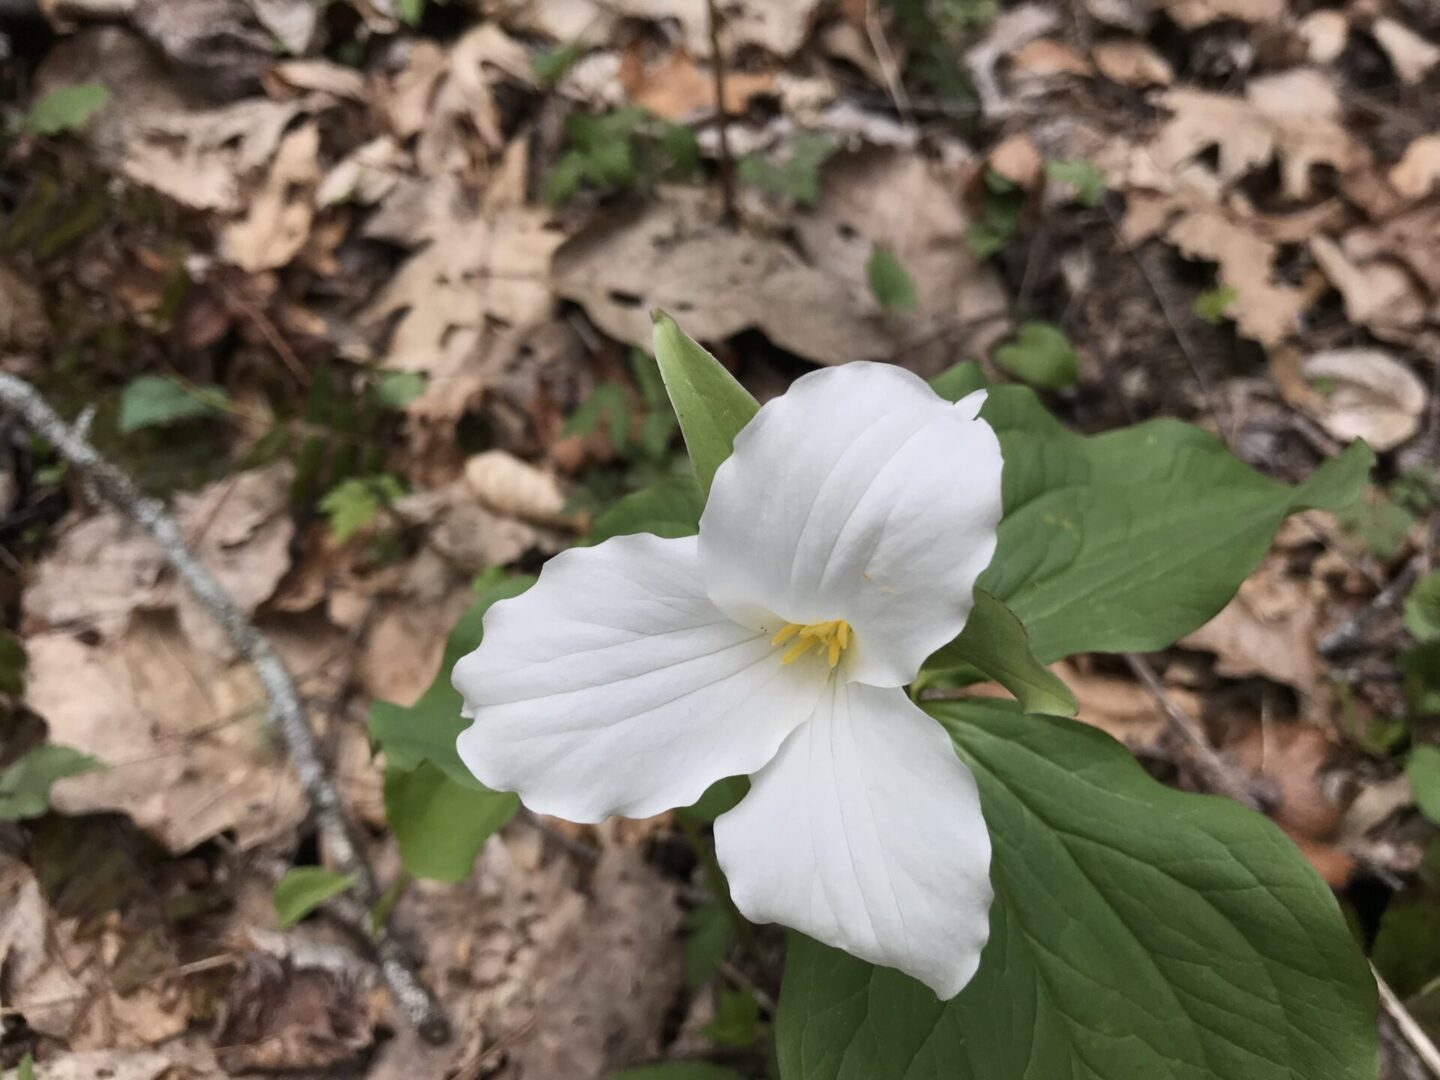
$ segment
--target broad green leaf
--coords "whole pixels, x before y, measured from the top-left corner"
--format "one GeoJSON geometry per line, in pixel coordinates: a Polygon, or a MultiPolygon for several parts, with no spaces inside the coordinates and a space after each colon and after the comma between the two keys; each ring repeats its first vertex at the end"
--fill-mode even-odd
{"type": "Polygon", "coordinates": [[[279,925],[283,929],[294,926],[323,903],[351,887],[354,882],[353,877],[320,867],[297,867],[287,872],[274,886],[272,897],[279,925]]]}
{"type": "Polygon", "coordinates": [[[20,122],[22,129],[39,135],[54,135],[82,128],[97,111],[107,103],[111,94],[106,86],[99,84],[80,84],[56,89],[46,94],[33,103],[29,111],[20,122]]]}
{"type": "Polygon", "coordinates": [[[1419,643],[1440,639],[1440,571],[1432,571],[1414,585],[1405,599],[1403,616],[1406,627],[1419,643]]]}
{"type": "Polygon", "coordinates": [[[489,837],[511,819],[519,807],[519,799],[513,794],[490,791],[472,783],[464,786],[455,782],[437,765],[427,760],[411,771],[388,766],[383,784],[386,819],[395,836],[404,868],[416,877],[456,883],[467,876],[481,847],[489,837]]]}
{"type": "Polygon", "coordinates": [[[1059,160],[1045,163],[1045,171],[1048,177],[1058,182],[1072,185],[1075,189],[1077,200],[1084,206],[1093,208],[1099,205],[1104,196],[1106,188],[1104,177],[1097,168],[1088,162],[1081,160],[1059,160]]]}
{"type": "Polygon", "coordinates": [[[978,585],[1004,602],[1025,625],[1034,654],[1045,663],[1082,651],[1150,651],[1168,646],[1215,615],[1262,558],[1284,516],[1307,507],[1334,510],[1355,500],[1373,461],[1373,454],[1359,442],[1315,471],[1308,481],[1294,489],[1264,477],[1235,458],[1214,435],[1166,418],[1088,438],[1068,431],[1049,415],[1030,391],[1016,386],[993,386],[981,414],[997,430],[1004,458],[1003,510],[996,555],[978,585]]]}
{"type": "Polygon", "coordinates": [[[1440,639],[1420,645],[1403,653],[1398,660],[1403,674],[1405,695],[1410,708],[1417,716],[1440,716],[1440,639]]]}
{"type": "Polygon", "coordinates": [[[590,532],[590,540],[597,543],[611,537],[648,531],[666,539],[692,535],[697,531],[705,500],[693,475],[665,476],[648,487],[623,498],[595,519],[590,532]]]}
{"type": "Polygon", "coordinates": [[[1043,389],[1058,390],[1073,384],[1078,377],[1078,358],[1065,334],[1053,324],[1040,321],[1032,321],[1021,324],[1014,339],[996,350],[995,359],[1001,366],[1027,383],[1043,389]]]}
{"type": "Polygon", "coordinates": [[[1156,783],[1112,738],[1079,723],[1025,715],[1009,704],[969,702],[932,706],[976,777],[993,843],[991,933],[977,976],[956,999],[944,1004],[919,982],[800,938],[792,939],[777,1025],[782,1080],[1335,1080],[1375,1080],[1375,985],[1331,893],[1289,840],[1265,818],[1219,797],[1184,794],[1156,783]]]}
{"type": "Polygon", "coordinates": [[[931,388],[941,397],[948,401],[955,403],[976,390],[983,389],[988,385],[978,364],[974,361],[964,361],[954,365],[929,381],[931,388]]]}
{"type": "Polygon", "coordinates": [[[376,385],[376,398],[381,405],[394,410],[403,410],[426,391],[428,379],[423,373],[406,371],[390,371],[383,374],[376,385]]]}
{"type": "Polygon", "coordinates": [[[1396,556],[1417,519],[1410,509],[1393,499],[1381,488],[1372,486],[1366,489],[1362,497],[1337,513],[1336,518],[1342,529],[1360,541],[1368,551],[1386,561],[1396,556]]]}
{"type": "Polygon", "coordinates": [[[749,791],[749,778],[744,776],[733,776],[720,779],[711,785],[692,806],[678,809],[677,814],[697,824],[710,824],[717,818],[735,807],[749,791]]]}
{"type": "Polygon", "coordinates": [[[576,40],[560,46],[539,51],[531,56],[531,69],[537,80],[544,86],[549,86],[559,81],[565,74],[580,58],[587,48],[582,41],[576,40]]]}
{"type": "Polygon", "coordinates": [[[454,742],[467,723],[461,716],[462,699],[449,680],[454,663],[479,645],[483,632],[483,616],[492,604],[523,593],[535,580],[530,576],[514,576],[487,585],[451,631],[439,669],[430,686],[411,707],[377,700],[371,707],[369,726],[370,738],[384,750],[389,767],[407,771],[416,769],[423,761],[433,762],[451,782],[474,791],[488,792],[460,761],[454,742]]]}
{"type": "Polygon", "coordinates": [[[1394,992],[1403,999],[1417,993],[1440,972],[1440,908],[1433,897],[1420,890],[1412,890],[1390,902],[1383,913],[1371,950],[1372,962],[1394,992]]]}
{"type": "Polygon", "coordinates": [[[685,931],[684,962],[686,986],[692,991],[697,990],[709,980],[724,959],[731,941],[732,925],[730,914],[722,904],[711,901],[687,913],[684,924],[685,931]]]}
{"type": "Polygon", "coordinates": [[[866,271],[869,287],[876,300],[883,308],[891,310],[912,310],[918,305],[918,298],[913,280],[901,262],[889,250],[876,246],[867,263],[866,271]]]}
{"type": "Polygon", "coordinates": [[[747,1080],[741,1074],[725,1067],[703,1062],[683,1062],[631,1069],[611,1076],[610,1080],[747,1080]]]}
{"type": "Polygon", "coordinates": [[[213,416],[223,412],[229,396],[220,387],[192,387],[172,378],[160,376],[141,376],[127,384],[121,396],[118,426],[121,433],[128,434],[147,427],[165,425],[198,418],[213,416]]]}
{"type": "Polygon", "coordinates": [[[1405,771],[1415,803],[1425,817],[1433,823],[1440,824],[1440,748],[1422,744],[1414,748],[1407,757],[1405,771]]]}
{"type": "Polygon", "coordinates": [[[1238,292],[1233,286],[1223,285],[1200,293],[1191,308],[1197,317],[1212,325],[1218,325],[1228,314],[1232,306],[1238,297],[1238,292]]]}
{"type": "Polygon", "coordinates": [[[679,421],[702,494],[707,496],[716,469],[731,453],[735,436],[759,409],[755,400],[714,357],[686,335],[669,315],[657,310],[651,313],[654,324],[654,351],[666,389],[679,421]]]}
{"type": "Polygon", "coordinates": [[[813,206],[820,197],[823,164],[842,146],[837,138],[826,133],[801,132],[791,140],[784,160],[779,161],[757,154],[745,155],[737,164],[737,174],[741,181],[768,193],[788,199],[801,206],[813,206]]]}
{"type": "Polygon", "coordinates": [[[336,540],[343,543],[379,515],[383,507],[404,493],[403,486],[397,477],[387,474],[348,478],[329,491],[319,502],[319,508],[327,517],[336,540]]]}
{"type": "Polygon", "coordinates": [[[759,1011],[758,1004],[753,994],[745,990],[722,990],[716,1009],[714,1020],[702,1029],[702,1033],[714,1043],[720,1046],[739,1047],[752,1045],[759,1038],[759,1011]]]}
{"type": "Polygon", "coordinates": [[[0,821],[14,821],[42,816],[49,811],[49,794],[52,783],[60,779],[103,768],[103,763],[70,747],[44,744],[31,749],[0,772],[0,821]]]}
{"type": "Polygon", "coordinates": [[[999,683],[1009,691],[1027,712],[1066,717],[1074,716],[1078,707],[1074,696],[1061,680],[1032,654],[1023,625],[1005,605],[984,590],[975,589],[973,608],[961,635],[928,658],[922,670],[921,683],[928,682],[927,677],[964,667],[972,668],[982,676],[999,683]]]}

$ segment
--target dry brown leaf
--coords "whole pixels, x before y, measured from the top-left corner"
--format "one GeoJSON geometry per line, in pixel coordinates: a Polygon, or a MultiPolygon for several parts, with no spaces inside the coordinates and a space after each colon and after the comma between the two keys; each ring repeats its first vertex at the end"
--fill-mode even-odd
{"type": "Polygon", "coordinates": [[[1276,246],[1260,237],[1251,228],[1232,220],[1216,207],[1197,207],[1181,215],[1168,229],[1166,235],[1187,257],[1218,263],[1220,282],[1235,289],[1236,297],[1229,310],[1241,334],[1266,345],[1277,344],[1294,332],[1298,317],[1308,305],[1310,298],[1306,290],[1276,280],[1274,273],[1276,246]]]}
{"type": "Polygon", "coordinates": [[[1130,164],[1131,184],[1164,192],[1190,187],[1214,199],[1238,179],[1276,159],[1280,164],[1282,188],[1287,196],[1300,201],[1310,196],[1310,171],[1316,164],[1328,164],[1344,174],[1358,161],[1356,146],[1339,120],[1339,100],[1328,79],[1317,71],[1304,68],[1250,81],[1245,98],[1183,88],[1165,91],[1158,101],[1173,114],[1151,141],[1136,151],[1130,164]],[[1200,163],[1200,156],[1213,149],[1219,153],[1214,171],[1200,163]]]}
{"type": "Polygon", "coordinates": [[[1360,348],[1329,350],[1313,354],[1304,361],[1302,372],[1312,385],[1324,385],[1315,398],[1315,416],[1334,437],[1346,441],[1361,437],[1372,449],[1383,452],[1408,441],[1418,432],[1428,396],[1421,380],[1385,350],[1360,348]]]}
{"type": "MultiPolygon", "coordinates": [[[[700,68],[682,48],[665,55],[657,64],[646,65],[638,48],[629,48],[622,55],[618,78],[631,101],[663,118],[673,121],[682,121],[713,114],[715,110],[715,89],[711,70],[700,68]]],[[[727,71],[724,83],[724,109],[727,114],[736,115],[745,112],[754,97],[775,92],[775,77],[769,72],[727,71]]]]}
{"type": "Polygon", "coordinates": [[[75,1053],[67,1053],[38,1062],[35,1067],[36,1080],[152,1080],[169,1080],[177,1075],[175,1068],[176,1062],[169,1054],[155,1050],[115,1050],[107,1049],[75,1053]]]}
{"type": "Polygon", "coordinates": [[[314,216],[313,191],[321,176],[318,160],[319,144],[319,126],[311,122],[291,132],[282,140],[265,183],[255,195],[245,216],[225,229],[221,238],[221,255],[229,261],[252,273],[283,267],[303,248],[309,236],[314,216]]]}
{"type": "MultiPolygon", "coordinates": [[[[291,564],[290,545],[295,535],[289,500],[295,467],[283,460],[265,468],[231,475],[192,494],[182,494],[175,499],[175,514],[191,551],[212,574],[242,611],[251,615],[272,596],[291,564]]],[[[217,658],[228,659],[235,654],[223,630],[187,589],[176,585],[173,593],[182,630],[195,646],[217,658]]]]}
{"type": "Polygon", "coordinates": [[[639,847],[606,847],[595,870],[594,901],[582,917],[554,929],[540,941],[534,977],[538,1027],[512,1054],[520,1075],[540,1077],[598,1077],[660,1051],[657,1037],[683,979],[681,957],[673,942],[681,924],[673,886],[645,863],[639,847]]]}
{"type": "Polygon", "coordinates": [[[1049,38],[1040,38],[1028,42],[1011,54],[1011,62],[1015,70],[1031,75],[1044,77],[1065,74],[1084,76],[1092,75],[1094,70],[1089,61],[1067,45],[1049,38]]]}
{"type": "Polygon", "coordinates": [[[143,39],[119,27],[97,27],[64,40],[48,54],[36,83],[44,91],[81,83],[100,83],[110,89],[111,101],[84,130],[102,165],[115,169],[134,182],[152,188],[191,208],[231,213],[243,210],[245,185],[269,164],[291,122],[311,105],[308,99],[281,101],[251,98],[216,108],[195,108],[194,95],[143,39]]]}
{"type": "Polygon", "coordinates": [[[395,509],[406,521],[427,526],[426,543],[458,569],[472,575],[490,567],[507,565],[528,551],[537,549],[551,554],[562,546],[565,538],[556,532],[488,511],[480,502],[472,488],[463,477],[442,488],[407,495],[395,502],[395,509]]]}
{"type": "Polygon", "coordinates": [[[1334,840],[1340,826],[1344,807],[1329,795],[1326,775],[1334,755],[1334,745],[1323,730],[1302,722],[1250,724],[1221,748],[1239,765],[1274,782],[1279,790],[1279,803],[1271,813],[1272,820],[1293,837],[1320,842],[1334,840]]]}
{"type": "MultiPolygon", "coordinates": [[[[1073,660],[1054,665],[1054,669],[1075,694],[1079,707],[1076,719],[1105,731],[1138,754],[1152,756],[1161,755],[1167,729],[1164,714],[1152,695],[1134,679],[1088,671],[1073,660]]],[[[1201,700],[1192,692],[1180,687],[1169,687],[1167,691],[1176,705],[1191,716],[1199,716],[1201,700]]]]}
{"type": "Polygon", "coordinates": [[[447,55],[436,43],[422,38],[412,43],[404,65],[387,86],[381,86],[379,104],[392,134],[402,140],[414,137],[430,123],[435,90],[448,67],[447,55]]]}
{"type": "Polygon", "coordinates": [[[1141,41],[1126,38],[1097,43],[1092,52],[1095,64],[1103,75],[1115,82],[1129,86],[1169,86],[1174,80],[1174,71],[1169,62],[1141,41]]]}
{"type": "Polygon", "coordinates": [[[565,496],[554,476],[502,450],[491,450],[471,457],[465,464],[465,479],[471,490],[481,503],[495,513],[547,525],[566,525],[570,520],[565,513],[565,496]]]}
{"type": "Polygon", "coordinates": [[[367,697],[406,706],[412,705],[430,685],[438,671],[447,637],[469,602],[468,590],[452,588],[438,598],[396,598],[382,604],[366,635],[355,670],[367,697]]]}
{"type": "Polygon", "coordinates": [[[1440,206],[1432,200],[1388,219],[1374,228],[1357,228],[1346,234],[1344,240],[1347,253],[1358,262],[1388,258],[1399,258],[1429,291],[1432,297],[1440,297],[1440,206]]]}
{"type": "MultiPolygon", "coordinates": [[[[829,165],[821,204],[793,219],[801,253],[771,236],[723,225],[711,193],[692,188],[667,189],[648,205],[625,215],[608,215],[566,243],[555,255],[553,274],[557,292],[584,305],[593,320],[609,335],[645,348],[653,334],[648,312],[654,306],[671,312],[694,338],[720,341],[747,328],[758,328],[780,346],[820,364],[901,355],[921,363],[926,350],[911,345],[917,338],[928,341],[933,352],[951,354],[975,345],[954,334],[936,346],[936,334],[955,322],[983,323],[1007,310],[1004,296],[994,276],[974,259],[966,240],[968,221],[953,190],[915,154],[877,151],[838,159],[829,165]],[[880,311],[867,285],[866,266],[877,245],[885,245],[907,270],[916,286],[920,304],[908,317],[896,318],[880,311]],[[888,192],[887,199],[874,199],[876,189],[888,192]]],[[[1004,332],[998,320],[989,328],[1004,332]]]]}
{"type": "Polygon", "coordinates": [[[49,626],[91,630],[105,637],[122,632],[134,610],[168,605],[173,595],[168,582],[161,581],[167,565],[160,551],[140,529],[114,513],[101,513],[77,522],[63,530],[54,549],[37,563],[33,578],[21,597],[26,618],[49,626]]]}
{"type": "Polygon", "coordinates": [[[1100,22],[1136,33],[1144,33],[1148,28],[1155,10],[1162,5],[1153,0],[1083,0],[1083,8],[1091,15],[1100,22]]]}
{"type": "Polygon", "coordinates": [[[1005,138],[992,149],[987,160],[988,167],[1000,176],[1023,189],[1030,190],[1037,184],[1042,174],[1044,163],[1041,154],[1028,134],[1020,132],[1005,138]]]}
{"type": "Polygon", "coordinates": [[[1297,30],[1306,47],[1309,61],[1322,65],[1333,63],[1343,52],[1348,42],[1349,32],[1349,22],[1344,13],[1336,10],[1322,9],[1310,13],[1299,23],[1297,30]]]}
{"type": "MultiPolygon", "coordinates": [[[[367,100],[367,87],[364,75],[354,68],[321,59],[291,59],[277,64],[270,70],[270,77],[284,86],[295,90],[320,92],[364,104],[367,100]]],[[[314,8],[308,2],[300,6],[314,8]]]]}
{"type": "MultiPolygon", "coordinates": [[[[314,38],[319,20],[319,7],[310,0],[245,0],[261,24],[291,55],[301,56],[308,52],[314,38]]],[[[296,61],[296,63],[311,63],[311,61],[296,61]]]]}
{"type": "Polygon", "coordinates": [[[1397,192],[1407,200],[1417,200],[1429,194],[1440,181],[1440,135],[1423,135],[1413,140],[1407,147],[1399,162],[1389,170],[1388,179],[1397,192]]]}
{"type": "MultiPolygon", "coordinates": [[[[728,56],[748,46],[758,47],[776,56],[789,57],[806,43],[820,6],[819,0],[733,0],[725,5],[721,36],[722,52],[728,56]]],[[[592,0],[592,11],[651,22],[673,20],[678,24],[683,44],[692,55],[705,56],[710,54],[707,0],[592,0]]]]}
{"type": "Polygon", "coordinates": [[[227,998],[215,1036],[218,1061],[228,1074],[256,1071],[267,1073],[336,1069],[353,1060],[374,1042],[376,1018],[368,994],[368,982],[360,972],[339,968],[325,954],[306,964],[306,949],[297,948],[279,956],[259,949],[245,952],[240,970],[227,987],[227,998]]]}
{"type": "Polygon", "coordinates": [[[1315,236],[1310,243],[1311,251],[1330,282],[1342,296],[1347,317],[1354,323],[1367,327],[1388,340],[1404,340],[1405,332],[1415,327],[1426,318],[1426,305],[1409,275],[1394,263],[1380,259],[1363,264],[1353,260],[1335,241],[1323,236],[1315,236]]]}
{"type": "Polygon", "coordinates": [[[52,740],[99,758],[108,768],[59,781],[52,790],[52,802],[59,812],[74,814],[103,810],[123,811],[177,854],[223,831],[233,830],[241,848],[289,834],[305,816],[304,803],[292,773],[263,724],[264,696],[252,673],[245,667],[217,668],[212,659],[191,648],[177,629],[161,620],[141,620],[114,644],[93,646],[56,632],[28,638],[27,703],[47,721],[52,740]]]}
{"type": "Polygon", "coordinates": [[[71,973],[59,952],[48,908],[32,870],[22,862],[7,855],[0,855],[0,998],[8,1007],[21,1011],[31,1029],[64,1040],[87,1005],[88,987],[71,973]]]}
{"type": "Polygon", "coordinates": [[[1216,673],[1233,679],[1260,675],[1291,687],[1308,696],[1313,693],[1322,668],[1314,646],[1319,610],[1306,581],[1287,575],[1284,558],[1268,559],[1259,570],[1244,581],[1234,599],[1211,620],[1179,642],[1180,646],[1216,654],[1216,673]]]}
{"type": "Polygon", "coordinates": [[[964,58],[985,117],[998,118],[1007,115],[1019,104],[1019,95],[1002,90],[997,70],[999,65],[1027,43],[1057,28],[1060,19],[1054,10],[1036,3],[1023,3],[1004,12],[992,22],[985,38],[966,52],[964,58]]]}
{"type": "Polygon", "coordinates": [[[1371,28],[1372,34],[1389,57],[1396,72],[1402,82],[1411,85],[1420,83],[1440,60],[1440,47],[1411,30],[1400,22],[1388,17],[1377,18],[1371,28]]]}
{"type": "Polygon", "coordinates": [[[1281,19],[1285,13],[1285,0],[1171,0],[1164,5],[1166,13],[1185,29],[1194,29],[1222,20],[1234,20],[1254,24],[1268,23],[1281,19]]]}

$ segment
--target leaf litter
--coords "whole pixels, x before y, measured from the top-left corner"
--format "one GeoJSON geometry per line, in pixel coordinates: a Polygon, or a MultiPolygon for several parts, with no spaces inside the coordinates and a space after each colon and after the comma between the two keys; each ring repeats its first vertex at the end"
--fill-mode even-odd
{"type": "MultiPolygon", "coordinates": [[[[1434,740],[1433,717],[1413,706],[1396,657],[1410,646],[1391,587],[1424,552],[1436,503],[1434,378],[1440,293],[1440,152],[1426,104],[1437,90],[1435,26],[1414,9],[1193,0],[1168,5],[1086,0],[1086,33],[1061,5],[1033,3],[936,31],[950,50],[948,76],[894,5],[728,2],[719,41],[726,85],[717,100],[706,5],[699,0],[407,5],[256,0],[227,7],[208,86],[191,3],[100,20],[77,3],[36,71],[32,96],[90,94],[86,115],[24,135],[18,155],[44,145],[64,200],[87,168],[153,204],[59,237],[48,258],[7,243],[0,335],[10,350],[58,361],[62,346],[96,355],[96,390],[157,376],[224,390],[215,409],[130,434],[141,467],[208,430],[232,466],[172,492],[194,550],[286,653],[377,862],[396,866],[363,717],[369,699],[413,703],[428,689],[475,577],[524,569],[583,537],[593,515],[672,469],[677,448],[667,428],[650,456],[646,386],[629,353],[650,343],[650,307],[668,309],[764,398],[809,366],[879,358],[931,375],[970,357],[992,378],[1011,378],[1021,328],[1044,324],[1065,346],[1063,372],[1040,379],[1062,417],[1085,431],[1167,414],[1210,425],[1250,462],[1292,479],[1357,435],[1383,454],[1366,506],[1289,527],[1231,604],[1157,663],[1164,695],[1249,777],[1279,793],[1269,811],[1337,889],[1364,872],[1394,885],[1415,878],[1423,845],[1393,747],[1434,740]],[[648,111],[590,146],[593,174],[563,201],[545,198],[578,116],[601,117],[635,105],[648,111]],[[343,537],[319,508],[349,481],[375,493],[343,537]],[[142,312],[138,349],[117,352],[94,323],[142,312]],[[725,220],[717,104],[734,164],[738,221],[725,220]],[[340,406],[307,387],[324,367],[340,371],[340,406]],[[567,421],[599,394],[594,430],[573,432],[567,421]],[[671,139],[686,168],[654,169],[671,139]],[[387,397],[374,388],[398,374],[407,392],[387,397]],[[92,286],[129,273],[113,298],[92,286]]],[[[227,968],[169,979],[130,999],[109,988],[115,957],[143,934],[113,918],[96,966],[74,964],[81,937],[23,861],[0,871],[0,990],[46,1042],[39,1076],[361,1067],[371,1076],[592,1077],[711,1045],[702,1033],[720,974],[687,992],[676,935],[705,888],[667,820],[595,831],[519,818],[490,841],[460,886],[416,883],[397,906],[463,1036],[439,1051],[420,1044],[366,980],[325,967],[323,914],[276,938],[262,866],[314,860],[298,789],[263,724],[261,691],[143,538],[23,454],[0,512],[40,524],[22,543],[19,627],[29,661],[23,702],[55,742],[108,765],[55,783],[52,820],[90,822],[121,814],[189,874],[225,880],[227,968]],[[177,986],[229,1012],[193,1016],[177,986]],[[112,1020],[112,1046],[88,1019],[95,1001],[112,1020]]],[[[1114,734],[1162,779],[1196,786],[1162,704],[1113,659],[1081,656],[1062,667],[1086,721],[1114,734]]],[[[222,945],[182,920],[172,968],[222,945]]],[[[773,989],[771,940],[738,973],[773,989]]],[[[11,159],[9,175],[47,159],[11,159]]]]}

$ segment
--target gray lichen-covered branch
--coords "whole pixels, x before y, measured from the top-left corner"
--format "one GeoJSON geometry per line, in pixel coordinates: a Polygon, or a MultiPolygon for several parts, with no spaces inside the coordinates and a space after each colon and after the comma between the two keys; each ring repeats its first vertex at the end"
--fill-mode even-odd
{"type": "Polygon", "coordinates": [[[13,411],[32,431],[53,445],[63,460],[80,472],[96,494],[151,535],[171,566],[259,677],[269,700],[269,720],[280,733],[312,811],[324,845],[338,870],[354,878],[351,899],[335,909],[373,942],[381,972],[401,1010],[427,1040],[441,1042],[449,1037],[450,1025],[434,996],[418,977],[413,961],[382,925],[370,933],[368,913],[381,898],[375,877],[358,843],[334,781],[327,768],[315,734],[308,722],[292,675],[274,647],[188,547],[180,529],[161,501],[144,495],[124,472],[101,456],[78,429],[67,424],[32,385],[18,377],[0,372],[0,406],[13,411]]]}

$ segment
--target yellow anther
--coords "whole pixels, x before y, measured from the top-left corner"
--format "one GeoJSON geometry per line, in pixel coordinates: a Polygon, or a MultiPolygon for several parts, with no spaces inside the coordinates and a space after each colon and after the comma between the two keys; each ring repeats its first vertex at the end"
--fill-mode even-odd
{"type": "Polygon", "coordinates": [[[808,654],[812,648],[818,647],[832,669],[836,667],[849,644],[851,635],[849,624],[843,620],[830,620],[811,624],[788,623],[772,638],[772,645],[779,646],[794,641],[782,656],[782,663],[790,664],[808,654]]]}
{"type": "Polygon", "coordinates": [[[800,624],[790,623],[781,629],[772,639],[771,646],[778,646],[788,641],[801,632],[803,628],[800,624]]]}

